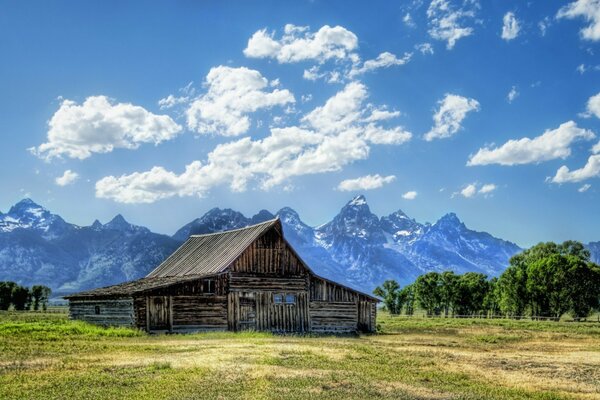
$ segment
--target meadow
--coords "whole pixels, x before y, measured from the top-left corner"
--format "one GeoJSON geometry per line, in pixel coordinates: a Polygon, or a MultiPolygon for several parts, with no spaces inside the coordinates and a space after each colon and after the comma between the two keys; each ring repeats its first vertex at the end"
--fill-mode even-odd
{"type": "Polygon", "coordinates": [[[346,337],[322,336],[282,336],[263,333],[209,333],[185,335],[149,335],[130,329],[97,327],[77,321],[70,321],[61,313],[0,312],[0,399],[348,399],[600,399],[600,323],[584,323],[465,319],[393,318],[383,314],[379,316],[380,334],[346,337]]]}

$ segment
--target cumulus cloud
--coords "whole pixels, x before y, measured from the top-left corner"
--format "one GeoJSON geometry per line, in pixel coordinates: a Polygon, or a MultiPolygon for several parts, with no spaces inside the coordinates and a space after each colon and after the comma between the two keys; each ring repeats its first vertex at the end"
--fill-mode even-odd
{"type": "Polygon", "coordinates": [[[408,191],[402,195],[402,198],[408,200],[413,200],[417,197],[418,193],[415,191],[408,191]]]}
{"type": "Polygon", "coordinates": [[[387,68],[406,64],[410,59],[413,53],[405,53],[401,58],[389,52],[383,52],[373,59],[362,62],[357,52],[358,48],[358,38],[354,33],[341,26],[332,27],[327,25],[323,26],[317,32],[312,32],[309,27],[287,24],[281,37],[277,38],[274,32],[269,32],[265,29],[255,32],[249,40],[244,53],[247,57],[256,58],[269,58],[274,59],[281,63],[311,62],[316,64],[304,70],[303,77],[308,80],[314,81],[322,79],[329,83],[340,83],[354,78],[362,74],[382,68],[387,68]],[[335,67],[331,70],[324,70],[323,65],[328,62],[335,62],[335,67]]]}
{"type": "Polygon", "coordinates": [[[479,7],[476,1],[467,1],[463,3],[462,7],[457,7],[449,0],[432,0],[428,8],[427,13],[430,28],[428,32],[433,39],[445,41],[447,49],[452,49],[458,40],[472,35],[474,31],[472,27],[466,24],[475,18],[475,10],[479,7]]]}
{"type": "Polygon", "coordinates": [[[502,29],[501,38],[508,41],[515,39],[518,35],[520,31],[520,25],[518,20],[513,12],[507,12],[503,18],[503,25],[502,29]]]}
{"type": "Polygon", "coordinates": [[[295,98],[290,91],[283,89],[268,90],[269,81],[257,71],[243,67],[235,68],[224,66],[219,66],[211,69],[206,78],[205,85],[207,89],[206,93],[193,100],[186,111],[187,123],[189,129],[202,134],[210,133],[226,136],[237,136],[248,131],[252,122],[247,115],[260,109],[266,109],[276,106],[282,106],[295,102],[295,98]]]}
{"type": "Polygon", "coordinates": [[[515,140],[510,140],[498,147],[492,148],[487,147],[479,149],[475,155],[471,156],[467,163],[468,166],[496,164],[510,166],[522,164],[537,163],[560,158],[565,159],[571,154],[571,147],[572,143],[578,140],[592,140],[595,136],[592,131],[577,127],[576,123],[571,120],[562,124],[558,128],[551,130],[546,130],[543,134],[532,139],[526,137],[515,140]]]}
{"type": "Polygon", "coordinates": [[[75,182],[79,177],[77,173],[72,171],[68,169],[68,170],[64,171],[63,175],[56,178],[55,179],[55,183],[59,186],[66,186],[71,184],[75,182]]]}
{"type": "Polygon", "coordinates": [[[387,52],[382,53],[375,59],[365,61],[361,67],[355,67],[351,69],[348,75],[351,79],[359,75],[371,71],[382,68],[387,68],[393,66],[403,65],[407,63],[412,57],[412,53],[405,53],[402,58],[397,58],[394,54],[387,52]]]}
{"type": "Polygon", "coordinates": [[[571,170],[566,166],[561,166],[556,173],[556,175],[550,180],[555,183],[580,182],[592,178],[600,176],[600,155],[596,154],[589,157],[586,165],[579,169],[571,170]]]}
{"type": "Polygon", "coordinates": [[[381,187],[394,181],[396,178],[394,175],[386,176],[385,177],[378,174],[373,175],[368,175],[353,179],[348,179],[343,181],[339,183],[337,189],[341,191],[356,191],[377,189],[381,187]]]}
{"type": "Polygon", "coordinates": [[[446,94],[444,98],[438,102],[439,108],[435,113],[433,117],[434,121],[434,125],[429,132],[424,135],[424,140],[431,141],[435,139],[447,138],[452,136],[458,132],[461,128],[461,124],[469,112],[474,111],[479,111],[480,106],[477,100],[452,94],[446,94]]]}
{"type": "Polygon", "coordinates": [[[596,41],[600,40],[600,0],[577,0],[566,5],[560,8],[556,16],[558,19],[565,18],[569,19],[582,18],[589,24],[587,26],[580,30],[581,37],[587,40],[596,41]]]}
{"type": "Polygon", "coordinates": [[[311,60],[321,63],[333,59],[343,59],[355,57],[353,52],[358,46],[358,38],[354,33],[341,26],[332,27],[325,25],[316,32],[310,32],[308,27],[303,27],[287,24],[284,29],[284,35],[279,39],[275,38],[274,33],[269,33],[265,28],[254,33],[243,52],[247,57],[256,58],[274,58],[280,63],[291,63],[311,60]]]}
{"type": "Polygon", "coordinates": [[[142,107],[133,105],[129,103],[113,103],[105,96],[90,96],[81,104],[68,100],[63,100],[59,108],[53,115],[48,124],[47,142],[28,150],[39,157],[48,160],[64,156],[72,158],[83,159],[90,157],[94,153],[107,153],[117,148],[136,149],[143,143],[151,143],[158,144],[164,141],[172,139],[181,132],[182,127],[173,121],[169,116],[153,114],[142,107]]]}
{"type": "Polygon", "coordinates": [[[137,172],[127,175],[106,177],[96,182],[96,196],[126,203],[149,203],[165,198],[176,196],[203,196],[212,188],[218,185],[228,185],[234,191],[245,191],[250,181],[257,181],[260,188],[266,190],[285,183],[292,177],[340,170],[348,164],[368,157],[371,144],[400,144],[410,139],[411,134],[398,127],[386,128],[366,120],[373,110],[364,104],[368,96],[366,88],[362,83],[352,82],[326,101],[324,105],[317,107],[300,119],[300,125],[280,128],[271,128],[271,135],[259,140],[253,140],[248,137],[219,145],[209,154],[205,163],[198,161],[189,164],[180,175],[157,166],[147,172],[137,172]]]}
{"type": "Polygon", "coordinates": [[[512,87],[508,94],[507,95],[507,101],[510,105],[519,95],[519,93],[516,87],[514,86],[512,86],[512,87]]]}
{"type": "Polygon", "coordinates": [[[598,93],[588,99],[585,116],[595,116],[600,119],[600,93],[598,93]]]}
{"type": "Polygon", "coordinates": [[[470,198],[474,196],[477,192],[477,189],[475,184],[470,184],[466,186],[465,186],[460,192],[461,195],[466,198],[470,198]]]}
{"type": "Polygon", "coordinates": [[[494,184],[486,184],[480,185],[477,183],[472,183],[465,186],[458,192],[453,193],[452,197],[455,197],[456,195],[460,195],[466,198],[471,198],[477,195],[481,195],[485,197],[490,196],[492,192],[494,192],[498,187],[494,184]]]}

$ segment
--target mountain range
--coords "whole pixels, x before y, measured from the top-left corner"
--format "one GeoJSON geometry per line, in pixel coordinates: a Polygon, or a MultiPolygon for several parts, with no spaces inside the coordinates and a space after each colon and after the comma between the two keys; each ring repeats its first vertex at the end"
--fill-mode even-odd
{"type": "MultiPolygon", "coordinates": [[[[297,212],[285,206],[275,214],[263,209],[251,218],[231,209],[213,208],[201,217],[183,226],[172,236],[155,233],[144,227],[130,224],[120,214],[104,225],[96,220],[90,227],[72,224],[29,199],[25,199],[14,205],[6,214],[0,213],[0,280],[12,280],[24,285],[43,284],[50,286],[58,296],[76,291],[118,283],[143,277],[170,254],[192,234],[210,233],[243,227],[271,219],[278,215],[281,220],[287,239],[312,269],[318,274],[368,292],[386,279],[394,279],[403,284],[411,283],[418,275],[431,271],[453,270],[458,273],[473,271],[497,277],[506,267],[510,257],[522,250],[516,244],[494,237],[488,233],[469,230],[454,213],[447,214],[434,223],[419,223],[399,210],[387,216],[379,217],[372,213],[364,196],[360,195],[350,200],[331,221],[317,227],[312,227],[304,223],[297,212]]],[[[595,261],[600,261],[600,242],[587,244],[595,261]]]]}

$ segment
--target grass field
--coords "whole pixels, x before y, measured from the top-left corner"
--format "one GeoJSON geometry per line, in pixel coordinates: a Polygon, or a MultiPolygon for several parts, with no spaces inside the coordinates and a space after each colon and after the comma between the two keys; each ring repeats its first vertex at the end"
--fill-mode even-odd
{"type": "Polygon", "coordinates": [[[105,329],[66,319],[62,314],[0,313],[0,399],[260,399],[571,399],[600,399],[600,324],[566,323],[495,320],[414,319],[379,317],[382,334],[355,337],[280,336],[258,333],[224,333],[150,336],[128,329],[105,329]]]}

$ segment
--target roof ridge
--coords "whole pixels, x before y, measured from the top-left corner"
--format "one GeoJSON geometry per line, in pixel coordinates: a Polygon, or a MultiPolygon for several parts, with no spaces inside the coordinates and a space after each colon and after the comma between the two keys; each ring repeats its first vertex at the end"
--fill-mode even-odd
{"type": "Polygon", "coordinates": [[[226,234],[226,233],[235,232],[243,230],[255,228],[259,226],[264,225],[271,224],[279,220],[279,215],[274,218],[257,224],[245,226],[245,227],[228,230],[221,231],[217,232],[202,234],[197,234],[188,236],[191,237],[204,237],[208,236],[226,234]]]}

